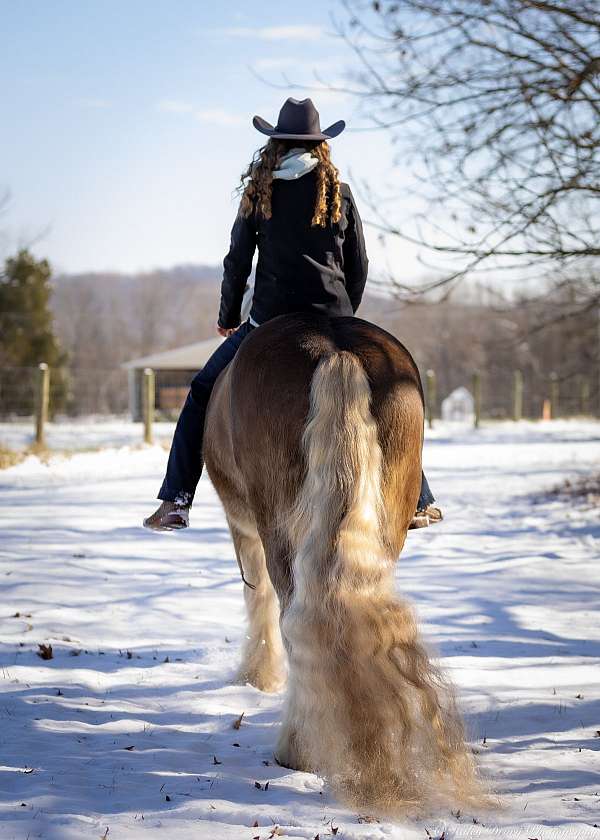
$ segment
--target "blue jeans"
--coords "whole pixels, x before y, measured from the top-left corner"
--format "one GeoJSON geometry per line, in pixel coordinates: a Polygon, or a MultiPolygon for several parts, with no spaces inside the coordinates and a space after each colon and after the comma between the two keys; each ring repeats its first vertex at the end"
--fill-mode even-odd
{"type": "MultiPolygon", "coordinates": [[[[158,495],[159,499],[187,505],[191,504],[203,469],[202,442],[206,412],[212,389],[220,373],[231,362],[243,340],[255,328],[247,321],[221,344],[192,381],[190,390],[176,426],[169,456],[166,474],[158,495]]],[[[418,509],[423,509],[435,500],[423,473],[418,509]]]]}
{"type": "Polygon", "coordinates": [[[234,357],[241,343],[254,328],[248,320],[234,333],[225,339],[209,359],[199,373],[193,378],[187,398],[177,423],[170,451],[166,474],[158,495],[158,499],[172,501],[187,505],[191,503],[203,469],[202,442],[206,412],[212,389],[220,373],[234,357]]]}

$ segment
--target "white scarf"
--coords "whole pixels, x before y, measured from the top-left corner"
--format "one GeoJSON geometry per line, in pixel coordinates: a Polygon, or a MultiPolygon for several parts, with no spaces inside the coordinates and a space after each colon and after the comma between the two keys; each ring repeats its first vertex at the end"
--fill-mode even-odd
{"type": "Polygon", "coordinates": [[[311,171],[317,166],[319,162],[317,158],[312,156],[310,152],[300,146],[299,148],[293,148],[283,156],[278,169],[274,170],[272,174],[274,179],[294,180],[299,178],[311,171]]]}

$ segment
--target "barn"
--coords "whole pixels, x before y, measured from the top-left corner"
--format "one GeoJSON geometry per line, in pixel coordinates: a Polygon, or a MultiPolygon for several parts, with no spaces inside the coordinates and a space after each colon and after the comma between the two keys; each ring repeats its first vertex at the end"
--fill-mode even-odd
{"type": "Polygon", "coordinates": [[[173,418],[177,416],[185,400],[191,379],[203,366],[223,340],[220,336],[210,339],[130,360],[120,366],[128,372],[129,407],[133,421],[139,421],[142,417],[142,378],[144,369],[149,368],[155,372],[155,409],[166,418],[173,418]]]}

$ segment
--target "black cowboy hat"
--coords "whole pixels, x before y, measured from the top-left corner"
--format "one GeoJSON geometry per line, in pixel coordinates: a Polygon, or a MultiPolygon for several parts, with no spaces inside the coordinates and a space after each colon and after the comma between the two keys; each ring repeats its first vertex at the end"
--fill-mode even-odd
{"type": "Polygon", "coordinates": [[[345,120],[340,120],[321,131],[319,114],[311,99],[297,100],[291,97],[286,100],[280,111],[277,124],[275,127],[256,114],[253,118],[253,125],[258,131],[275,139],[326,140],[333,138],[340,134],[345,129],[345,120]]]}

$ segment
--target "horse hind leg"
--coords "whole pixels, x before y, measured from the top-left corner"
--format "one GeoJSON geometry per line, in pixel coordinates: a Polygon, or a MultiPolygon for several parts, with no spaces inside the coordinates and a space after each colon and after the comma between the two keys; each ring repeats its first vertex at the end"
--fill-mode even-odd
{"type": "MultiPolygon", "coordinates": [[[[293,770],[311,772],[312,768],[307,759],[302,748],[300,733],[304,724],[305,718],[310,714],[303,701],[303,695],[290,686],[285,702],[279,734],[273,757],[279,765],[293,770]]],[[[282,634],[285,647],[290,659],[292,654],[291,642],[284,633],[285,621],[282,619],[282,634]]]]}
{"type": "MultiPolygon", "coordinates": [[[[277,594],[279,603],[279,618],[280,636],[289,662],[292,652],[291,643],[284,631],[286,625],[285,618],[293,593],[293,586],[290,563],[291,559],[291,547],[285,534],[277,528],[270,528],[264,535],[263,543],[269,576],[277,594]]],[[[280,765],[293,770],[310,771],[309,766],[303,755],[297,732],[297,721],[307,711],[298,705],[296,694],[288,692],[285,702],[283,718],[274,752],[275,761],[280,765]]]]}
{"type": "Polygon", "coordinates": [[[229,511],[227,517],[239,565],[245,579],[244,592],[248,622],[248,627],[238,679],[242,682],[247,682],[264,692],[276,692],[285,685],[286,677],[285,660],[279,625],[279,603],[268,573],[263,545],[255,525],[250,516],[232,516],[229,511]]]}

